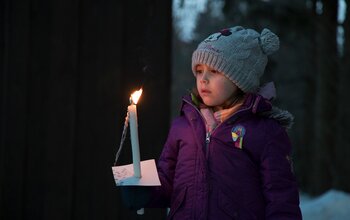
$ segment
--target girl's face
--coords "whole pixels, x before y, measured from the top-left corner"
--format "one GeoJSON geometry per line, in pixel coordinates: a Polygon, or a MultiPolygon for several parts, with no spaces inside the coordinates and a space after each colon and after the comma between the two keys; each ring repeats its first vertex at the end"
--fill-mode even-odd
{"type": "Polygon", "coordinates": [[[199,94],[203,101],[205,105],[209,106],[214,108],[214,111],[220,110],[229,102],[233,99],[236,93],[239,89],[235,84],[222,73],[204,64],[200,64],[196,66],[196,83],[199,94]]]}

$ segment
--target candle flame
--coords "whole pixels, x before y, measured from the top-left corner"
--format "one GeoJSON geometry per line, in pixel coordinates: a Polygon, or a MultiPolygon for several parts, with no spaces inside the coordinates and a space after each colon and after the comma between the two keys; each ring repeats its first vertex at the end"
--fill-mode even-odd
{"type": "Polygon", "coordinates": [[[143,92],[142,87],[140,90],[136,91],[133,93],[131,95],[130,99],[131,103],[136,104],[137,104],[137,103],[139,99],[142,94],[142,90],[143,92]]]}

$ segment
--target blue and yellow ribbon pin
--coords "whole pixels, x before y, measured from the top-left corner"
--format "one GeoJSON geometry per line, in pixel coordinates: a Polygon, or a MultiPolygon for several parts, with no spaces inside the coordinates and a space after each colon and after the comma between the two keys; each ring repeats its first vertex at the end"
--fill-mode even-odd
{"type": "Polygon", "coordinates": [[[236,125],[238,126],[234,126],[231,131],[231,135],[235,146],[237,148],[242,149],[243,145],[243,138],[245,134],[245,128],[241,125],[236,125]]]}

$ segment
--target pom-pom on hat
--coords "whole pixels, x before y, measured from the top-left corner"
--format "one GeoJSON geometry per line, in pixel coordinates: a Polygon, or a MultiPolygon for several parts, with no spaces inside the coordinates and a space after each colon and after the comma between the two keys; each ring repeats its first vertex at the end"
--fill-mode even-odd
{"type": "Polygon", "coordinates": [[[197,48],[192,55],[192,72],[196,75],[195,69],[198,64],[205,64],[223,73],[241,89],[244,93],[252,92],[256,92],[260,84],[260,78],[263,74],[268,60],[266,56],[273,53],[279,49],[279,37],[266,28],[260,34],[252,29],[246,29],[240,26],[225,29],[211,35],[199,44],[197,48]]]}

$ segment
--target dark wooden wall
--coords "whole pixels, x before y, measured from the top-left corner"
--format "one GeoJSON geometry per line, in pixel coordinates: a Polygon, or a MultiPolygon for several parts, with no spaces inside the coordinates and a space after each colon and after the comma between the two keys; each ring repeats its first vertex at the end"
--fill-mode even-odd
{"type": "MultiPolygon", "coordinates": [[[[1,67],[0,102],[1,131],[0,166],[0,220],[35,219],[65,220],[79,219],[164,219],[164,210],[146,210],[145,216],[139,217],[133,212],[126,210],[121,204],[119,191],[115,185],[111,171],[120,137],[130,93],[141,86],[145,89],[138,106],[141,154],[142,160],[158,157],[166,137],[169,124],[170,62],[171,30],[171,1],[153,0],[120,1],[112,0],[99,1],[65,0],[5,0],[0,2],[0,63],[1,67]]],[[[126,141],[120,163],[131,163],[130,141],[126,141]]]]}

